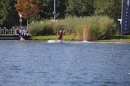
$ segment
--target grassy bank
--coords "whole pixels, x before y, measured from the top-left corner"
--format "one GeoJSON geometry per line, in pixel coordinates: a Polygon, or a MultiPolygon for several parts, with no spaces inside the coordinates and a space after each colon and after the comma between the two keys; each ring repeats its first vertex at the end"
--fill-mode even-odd
{"type": "Polygon", "coordinates": [[[121,35],[117,36],[110,36],[106,39],[103,41],[114,42],[129,42],[130,44],[130,35],[121,35]]]}
{"type": "MultiPolygon", "coordinates": [[[[97,42],[129,42],[130,44],[130,35],[123,35],[121,36],[110,36],[106,39],[102,40],[94,40],[97,42]]],[[[29,39],[34,40],[57,40],[57,36],[56,35],[52,35],[50,36],[33,36],[29,39]]],[[[74,36],[63,36],[63,40],[68,41],[76,41],[76,37],[74,36]]]]}
{"type": "Polygon", "coordinates": [[[14,34],[0,34],[0,36],[14,36],[14,34]]]}
{"type": "MultiPolygon", "coordinates": [[[[34,40],[57,40],[57,36],[55,35],[51,35],[49,36],[33,36],[29,39],[34,40]]],[[[75,41],[76,40],[75,36],[63,36],[63,40],[70,41],[75,41]]]]}
{"type": "Polygon", "coordinates": [[[121,39],[126,39],[130,40],[130,35],[121,35],[117,36],[110,36],[106,39],[110,40],[121,39]]]}

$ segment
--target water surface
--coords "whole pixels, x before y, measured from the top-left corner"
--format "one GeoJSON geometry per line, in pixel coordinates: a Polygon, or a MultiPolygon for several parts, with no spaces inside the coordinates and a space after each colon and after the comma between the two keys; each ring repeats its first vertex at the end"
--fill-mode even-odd
{"type": "Polygon", "coordinates": [[[0,86],[130,86],[130,44],[126,43],[92,43],[74,42],[54,43],[48,43],[45,41],[34,41],[30,40],[26,41],[12,40],[0,40],[0,86]]]}

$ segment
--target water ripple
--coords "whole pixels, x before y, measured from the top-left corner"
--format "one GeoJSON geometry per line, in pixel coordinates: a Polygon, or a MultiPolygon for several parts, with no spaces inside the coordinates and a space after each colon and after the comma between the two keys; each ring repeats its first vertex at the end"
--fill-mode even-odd
{"type": "Polygon", "coordinates": [[[130,53],[129,55],[130,48],[130,44],[128,43],[110,43],[80,42],[75,42],[53,43],[48,43],[44,41],[26,41],[6,40],[2,40],[0,43],[1,47],[0,48],[1,49],[0,54],[0,86],[129,86],[130,84],[130,62],[129,64],[130,58],[130,53]]]}

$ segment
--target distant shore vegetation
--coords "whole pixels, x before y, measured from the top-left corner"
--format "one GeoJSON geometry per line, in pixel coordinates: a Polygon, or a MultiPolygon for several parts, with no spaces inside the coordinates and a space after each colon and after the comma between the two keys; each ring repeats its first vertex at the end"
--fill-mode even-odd
{"type": "Polygon", "coordinates": [[[29,24],[28,30],[30,35],[33,36],[43,36],[56,35],[57,31],[62,30],[63,30],[65,36],[69,36],[76,37],[76,40],[79,41],[85,40],[90,41],[101,39],[105,39],[110,36],[113,35],[117,34],[117,31],[118,33],[116,22],[115,24],[114,19],[112,19],[107,16],[91,16],[87,17],[68,17],[64,19],[59,19],[55,21],[53,20],[49,20],[39,21],[29,24]]]}

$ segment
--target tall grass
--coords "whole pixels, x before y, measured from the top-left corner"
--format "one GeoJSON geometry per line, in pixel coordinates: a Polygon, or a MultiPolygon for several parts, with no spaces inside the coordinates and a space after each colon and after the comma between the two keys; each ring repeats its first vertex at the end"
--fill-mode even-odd
{"type": "Polygon", "coordinates": [[[58,20],[54,22],[55,21],[48,20],[36,22],[34,24],[30,24],[28,30],[30,35],[31,34],[33,36],[39,36],[48,35],[52,35],[56,34],[57,31],[62,30],[64,31],[64,35],[72,36],[76,36],[76,39],[81,41],[82,40],[93,40],[102,39],[107,37],[112,34],[112,32],[117,31],[115,31],[116,25],[113,19],[108,18],[110,17],[104,16],[92,16],[90,17],[66,17],[68,18],[58,20]]]}
{"type": "MultiPolygon", "coordinates": [[[[80,34],[80,37],[82,35],[83,36],[82,39],[79,40],[90,40],[104,39],[111,35],[113,35],[111,34],[117,31],[115,31],[116,29],[116,24],[113,19],[108,18],[110,17],[104,16],[93,16],[92,17],[88,17],[84,18],[86,19],[82,26],[84,26],[82,30],[82,28],[80,29],[84,32],[80,34]]],[[[78,35],[75,36],[79,36],[79,34],[79,33],[80,32],[76,31],[77,34],[78,32],[78,35]]],[[[80,39],[76,39],[78,40],[80,39]]]]}
{"type": "Polygon", "coordinates": [[[43,22],[41,21],[35,22],[34,24],[30,24],[28,30],[30,35],[34,36],[38,36],[49,35],[54,34],[53,31],[53,24],[51,24],[51,22],[47,20],[43,22]]]}

